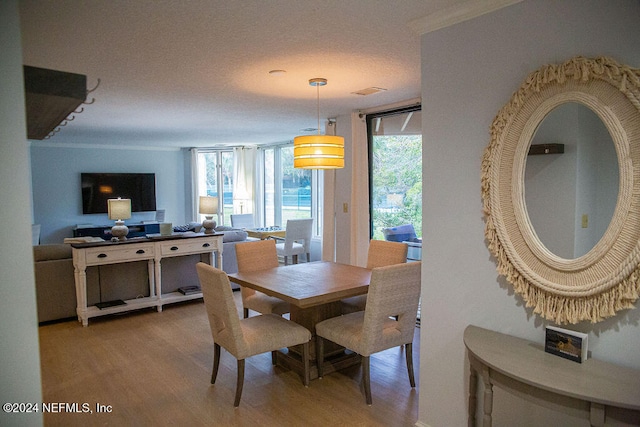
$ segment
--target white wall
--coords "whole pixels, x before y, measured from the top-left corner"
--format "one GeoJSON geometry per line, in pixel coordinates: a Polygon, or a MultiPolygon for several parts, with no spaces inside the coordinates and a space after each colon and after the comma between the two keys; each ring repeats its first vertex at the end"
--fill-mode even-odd
{"type": "MultiPolygon", "coordinates": [[[[0,274],[0,402],[42,402],[35,290],[31,241],[31,220],[29,163],[24,102],[21,43],[17,0],[0,1],[0,45],[2,50],[0,64],[0,201],[0,274]]],[[[0,426],[29,426],[42,425],[42,412],[26,414],[5,413],[0,413],[0,426]]]]}
{"type": "MultiPolygon", "coordinates": [[[[467,401],[468,368],[462,336],[465,326],[471,324],[541,342],[546,322],[523,306],[523,301],[497,273],[484,239],[484,225],[480,192],[480,163],[483,150],[489,142],[489,127],[498,110],[505,104],[529,72],[547,63],[560,62],[577,55],[589,56],[606,55],[640,68],[640,50],[637,43],[640,38],[640,3],[634,0],[620,1],[578,0],[526,0],[496,12],[421,36],[424,162],[423,163],[423,271],[419,414],[419,424],[437,427],[460,426],[467,424],[467,401]]],[[[635,309],[598,324],[579,324],[574,328],[589,333],[589,344],[594,357],[640,370],[640,310],[635,309]]],[[[579,421],[499,392],[494,399],[494,425],[534,425],[585,425],[583,420],[579,421]]]]}
{"type": "Polygon", "coordinates": [[[350,251],[351,243],[351,215],[352,185],[351,180],[352,168],[351,168],[353,153],[353,140],[350,128],[351,126],[351,116],[339,116],[337,120],[336,134],[344,137],[345,141],[345,165],[344,169],[336,169],[336,176],[335,200],[336,226],[336,262],[349,264],[351,255],[350,251]],[[343,206],[346,202],[348,211],[344,213],[343,206]]]}
{"type": "MultiPolygon", "coordinates": [[[[165,209],[165,221],[178,225],[191,221],[190,213],[186,208],[190,199],[190,172],[185,170],[189,163],[183,159],[189,156],[187,150],[169,149],[138,149],[108,148],[84,146],[74,147],[70,144],[65,145],[63,132],[54,136],[51,143],[33,142],[31,148],[31,162],[33,185],[34,222],[41,224],[41,243],[61,243],[65,237],[71,237],[73,227],[77,224],[107,225],[111,223],[105,214],[82,215],[80,172],[135,172],[156,173],[156,200],[158,209],[165,209]]],[[[132,218],[125,222],[132,223],[155,219],[155,212],[132,213],[132,218]]]]}

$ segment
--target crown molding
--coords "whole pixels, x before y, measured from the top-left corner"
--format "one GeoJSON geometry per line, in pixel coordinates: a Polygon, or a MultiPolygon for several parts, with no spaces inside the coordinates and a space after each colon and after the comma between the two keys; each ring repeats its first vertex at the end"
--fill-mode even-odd
{"type": "Polygon", "coordinates": [[[462,22],[473,19],[484,14],[490,13],[505,7],[521,2],[523,0],[468,0],[433,13],[424,17],[408,22],[409,28],[420,35],[426,34],[462,22]]]}

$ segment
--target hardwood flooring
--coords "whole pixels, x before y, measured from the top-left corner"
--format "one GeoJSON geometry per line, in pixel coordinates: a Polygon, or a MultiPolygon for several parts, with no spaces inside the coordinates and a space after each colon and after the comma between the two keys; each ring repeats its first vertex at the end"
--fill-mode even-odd
{"type": "MultiPolygon", "coordinates": [[[[371,379],[373,406],[366,406],[362,387],[360,367],[353,367],[312,381],[306,389],[297,374],[271,365],[271,353],[255,356],[246,360],[244,390],[239,408],[233,407],[236,377],[236,360],[223,349],[218,377],[215,385],[210,384],[213,355],[213,344],[204,306],[201,300],[165,306],[162,313],[149,309],[91,320],[88,327],[82,327],[76,320],[39,327],[43,396],[45,403],[63,403],[58,413],[44,413],[45,426],[165,426],[169,425],[190,426],[316,426],[337,425],[360,426],[413,426],[417,420],[418,388],[411,390],[406,370],[404,347],[387,350],[371,357],[371,379]],[[75,402],[81,412],[85,403],[92,413],[70,412],[75,402]],[[98,403],[108,412],[97,413],[98,403]]],[[[416,380],[419,376],[419,330],[416,329],[413,348],[416,380]]],[[[239,292],[235,294],[239,305],[239,292]]]]}

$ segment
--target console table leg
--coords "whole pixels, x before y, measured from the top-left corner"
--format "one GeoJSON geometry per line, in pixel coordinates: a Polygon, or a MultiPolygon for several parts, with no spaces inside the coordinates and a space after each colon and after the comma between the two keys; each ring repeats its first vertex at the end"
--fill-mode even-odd
{"type": "Polygon", "coordinates": [[[492,416],[493,396],[492,385],[490,379],[489,367],[483,367],[482,372],[483,381],[485,389],[484,393],[483,402],[484,415],[483,422],[483,427],[492,427],[492,416]]]}
{"type": "Polygon", "coordinates": [[[474,366],[470,366],[469,388],[468,405],[468,427],[475,427],[476,423],[475,417],[477,406],[477,382],[478,378],[477,373],[473,367],[474,366]]]}
{"type": "Polygon", "coordinates": [[[78,317],[78,321],[82,323],[83,326],[88,326],[87,305],[86,276],[86,263],[84,262],[84,258],[79,256],[74,253],[73,264],[74,262],[74,277],[76,293],[76,313],[78,317]]]}
{"type": "Polygon", "coordinates": [[[602,404],[591,402],[590,407],[590,425],[594,427],[599,427],[604,426],[605,420],[605,406],[602,404]]]}
{"type": "Polygon", "coordinates": [[[156,254],[154,265],[154,272],[155,270],[154,278],[155,282],[156,292],[158,299],[157,311],[160,312],[162,311],[162,300],[161,277],[161,258],[160,254],[156,254]]]}

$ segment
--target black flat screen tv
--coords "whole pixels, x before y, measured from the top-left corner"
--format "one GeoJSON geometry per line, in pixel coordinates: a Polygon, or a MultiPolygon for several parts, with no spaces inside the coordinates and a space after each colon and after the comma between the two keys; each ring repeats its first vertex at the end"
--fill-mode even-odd
{"type": "Polygon", "coordinates": [[[148,212],[156,210],[156,198],[155,177],[155,173],[81,173],[82,210],[84,214],[96,214],[107,213],[107,200],[118,197],[131,199],[132,212],[148,212]]]}

